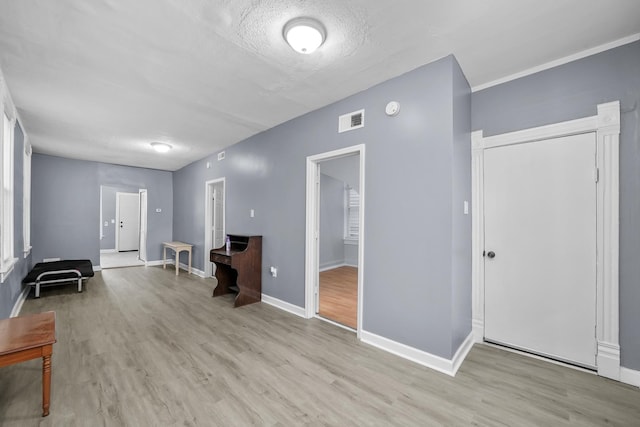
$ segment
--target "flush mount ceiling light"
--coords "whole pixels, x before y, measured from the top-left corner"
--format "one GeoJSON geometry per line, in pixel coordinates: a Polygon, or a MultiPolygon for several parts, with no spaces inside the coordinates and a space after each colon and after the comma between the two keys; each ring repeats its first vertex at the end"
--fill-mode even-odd
{"type": "Polygon", "coordinates": [[[160,153],[165,153],[172,149],[172,146],[168,144],[160,142],[155,142],[151,143],[151,145],[154,150],[160,153]]]}
{"type": "Polygon", "coordinates": [[[297,52],[304,54],[312,54],[325,40],[326,34],[324,28],[321,23],[314,19],[310,18],[295,18],[287,23],[284,28],[283,33],[284,38],[291,47],[297,52]]]}

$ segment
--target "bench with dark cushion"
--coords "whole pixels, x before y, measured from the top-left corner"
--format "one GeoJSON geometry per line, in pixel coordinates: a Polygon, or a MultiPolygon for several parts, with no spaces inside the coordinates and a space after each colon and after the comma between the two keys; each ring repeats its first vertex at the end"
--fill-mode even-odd
{"type": "Polygon", "coordinates": [[[61,261],[56,261],[37,263],[24,279],[22,283],[26,285],[35,286],[35,297],[39,299],[40,293],[40,287],[71,282],[76,282],[78,286],[78,292],[82,292],[82,282],[94,276],[91,260],[63,260],[61,261]]]}

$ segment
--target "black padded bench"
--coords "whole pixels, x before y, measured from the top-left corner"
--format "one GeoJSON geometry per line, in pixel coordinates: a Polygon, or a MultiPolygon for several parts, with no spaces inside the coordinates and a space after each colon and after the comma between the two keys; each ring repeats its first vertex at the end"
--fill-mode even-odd
{"type": "Polygon", "coordinates": [[[40,298],[40,287],[45,286],[65,283],[66,282],[76,282],[78,287],[78,292],[82,292],[82,282],[94,276],[91,260],[64,260],[62,261],[56,261],[37,263],[24,279],[22,283],[31,286],[35,286],[35,297],[40,298]]]}

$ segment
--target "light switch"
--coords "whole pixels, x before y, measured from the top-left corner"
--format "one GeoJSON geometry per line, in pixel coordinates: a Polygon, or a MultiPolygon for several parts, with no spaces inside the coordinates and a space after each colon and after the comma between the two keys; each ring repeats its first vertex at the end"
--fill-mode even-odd
{"type": "Polygon", "coordinates": [[[469,205],[468,201],[464,201],[464,214],[467,215],[468,215],[469,211],[469,205]]]}
{"type": "Polygon", "coordinates": [[[250,216],[252,219],[255,215],[255,213],[254,209],[251,209],[250,212],[250,216]]]}

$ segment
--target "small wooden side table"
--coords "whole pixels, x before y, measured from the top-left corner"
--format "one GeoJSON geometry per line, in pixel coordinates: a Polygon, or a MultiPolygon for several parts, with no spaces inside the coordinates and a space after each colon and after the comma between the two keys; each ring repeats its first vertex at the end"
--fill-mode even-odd
{"type": "Polygon", "coordinates": [[[188,273],[191,274],[192,248],[193,245],[177,241],[173,241],[171,242],[163,242],[164,247],[163,252],[163,268],[166,269],[166,254],[167,248],[171,249],[175,251],[175,263],[176,277],[179,273],[179,253],[182,251],[188,251],[188,273]]]}
{"type": "Polygon", "coordinates": [[[51,376],[51,360],[53,345],[56,341],[55,334],[55,312],[50,311],[37,314],[0,320],[0,367],[8,366],[14,364],[41,357],[43,361],[42,382],[42,395],[43,417],[49,415],[51,376]]]}

